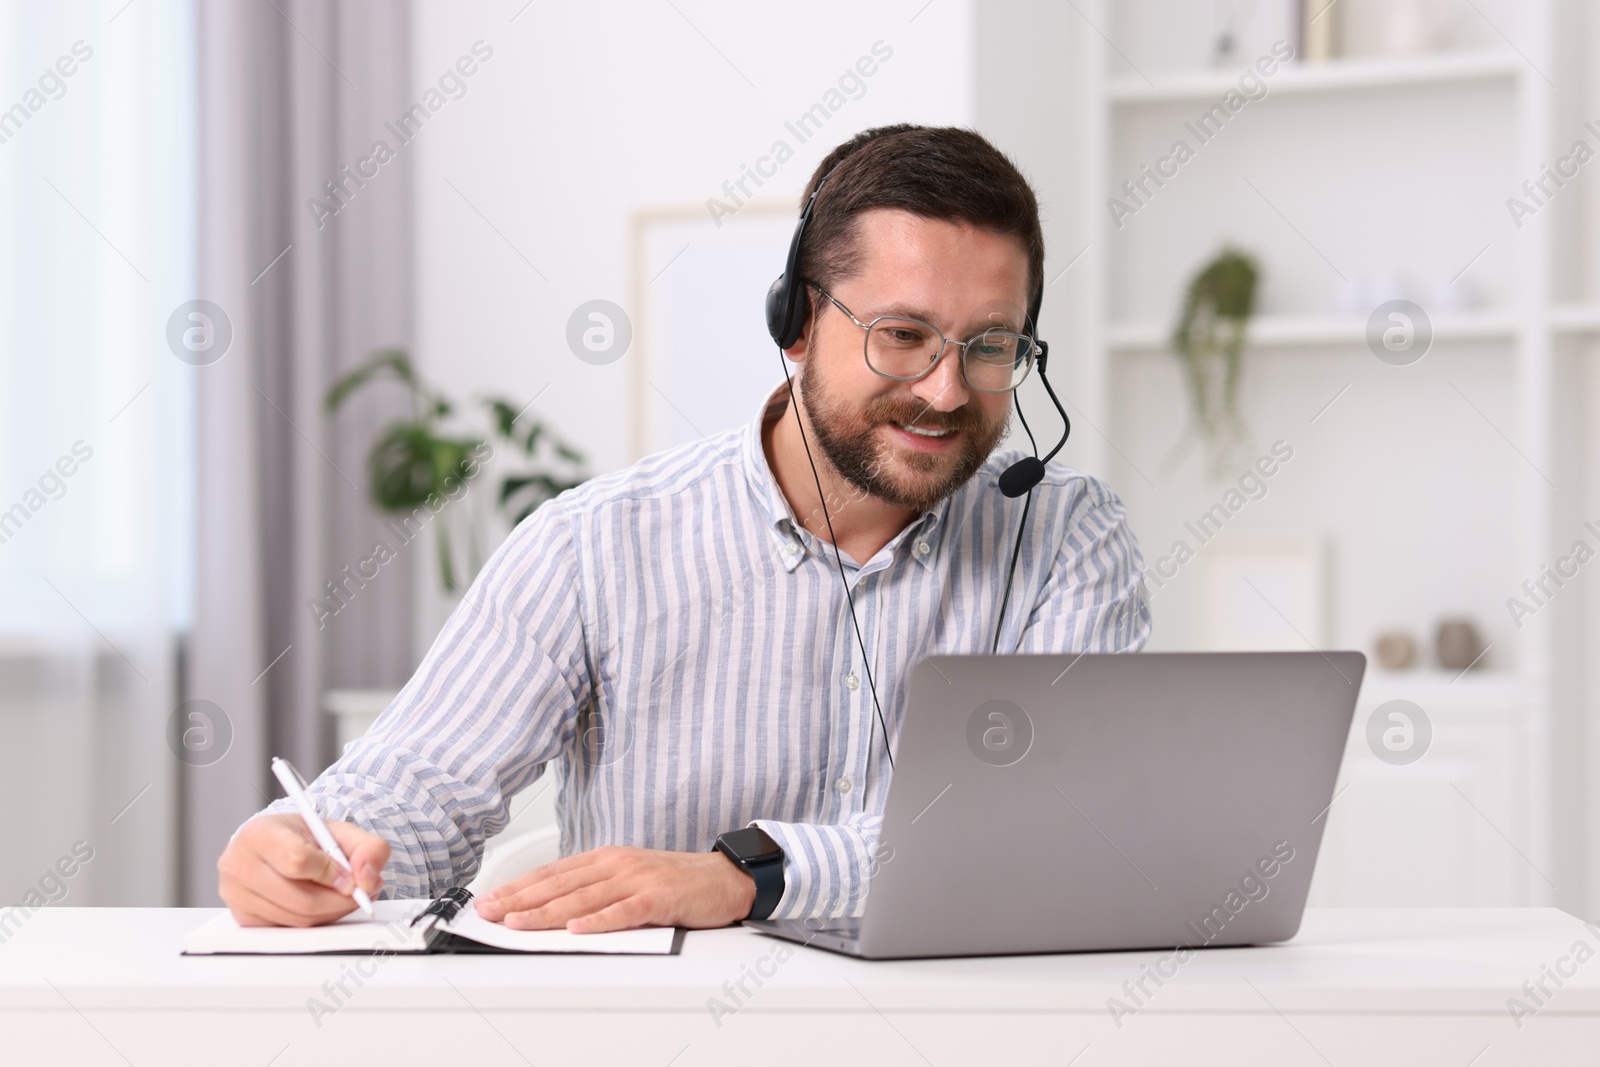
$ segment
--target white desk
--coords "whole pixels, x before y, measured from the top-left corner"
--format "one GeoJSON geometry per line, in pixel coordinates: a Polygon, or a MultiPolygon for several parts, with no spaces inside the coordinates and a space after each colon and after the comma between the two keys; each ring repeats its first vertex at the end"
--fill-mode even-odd
{"type": "Polygon", "coordinates": [[[1276,947],[1205,950],[1177,971],[1119,1028],[1107,1002],[1165,953],[1115,953],[875,963],[797,947],[741,929],[689,933],[677,957],[180,957],[179,938],[211,910],[44,909],[0,947],[0,1059],[9,1064],[135,1065],[204,1064],[210,1067],[288,1067],[299,1064],[423,1065],[628,1064],[646,1067],[771,1064],[1101,1064],[1452,1065],[1600,1064],[1600,932],[1557,910],[1312,910],[1296,940],[1276,947]],[[1595,953],[1570,976],[1519,1029],[1506,1003],[1582,941],[1595,953]],[[372,971],[333,1014],[314,1021],[308,998],[335,1003],[323,987],[360,964],[372,971]],[[724,986],[754,972],[767,973],[743,995],[724,986]],[[714,1018],[713,996],[736,1010],[714,1018]]]}

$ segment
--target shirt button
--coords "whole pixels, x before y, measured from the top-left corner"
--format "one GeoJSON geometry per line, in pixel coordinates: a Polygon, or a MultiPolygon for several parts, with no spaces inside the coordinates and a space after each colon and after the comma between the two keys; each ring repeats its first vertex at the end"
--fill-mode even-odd
{"type": "Polygon", "coordinates": [[[925,541],[918,541],[915,546],[916,553],[921,556],[925,556],[929,554],[931,550],[930,545],[925,541]]]}
{"type": "Polygon", "coordinates": [[[847,777],[840,777],[836,784],[838,791],[843,794],[850,793],[852,786],[852,781],[847,777]]]}
{"type": "Polygon", "coordinates": [[[851,690],[856,690],[859,686],[859,677],[852,671],[846,675],[844,681],[847,688],[851,690]]]}
{"type": "Polygon", "coordinates": [[[792,542],[786,542],[783,547],[783,552],[787,555],[795,555],[799,550],[798,545],[792,542]]]}

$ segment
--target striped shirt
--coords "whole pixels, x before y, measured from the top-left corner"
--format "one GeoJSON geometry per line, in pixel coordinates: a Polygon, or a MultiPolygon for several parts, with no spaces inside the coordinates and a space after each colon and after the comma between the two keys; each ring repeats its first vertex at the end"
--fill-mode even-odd
{"type": "MultiPolygon", "coordinates": [[[[438,893],[475,875],[485,840],[507,825],[509,799],[553,769],[563,856],[610,844],[683,851],[707,851],[720,833],[754,824],[766,830],[785,851],[785,890],[773,919],[861,915],[891,776],[832,546],[801,527],[770,470],[761,428],[788,408],[787,389],[781,386],[749,424],[593,479],[544,504],[515,529],[479,574],[407,685],[376,721],[310,788],[324,816],[356,822],[391,843],[384,894],[406,897],[438,893]]],[[[997,476],[1022,453],[997,450],[975,476],[847,575],[891,740],[904,716],[911,667],[925,654],[989,652],[1023,500],[999,493],[997,476]]],[[[1143,561],[1119,498],[1098,479],[1052,465],[1035,494],[999,646],[1013,652],[1137,651],[1148,638],[1152,622],[1141,591],[1143,561]]]]}

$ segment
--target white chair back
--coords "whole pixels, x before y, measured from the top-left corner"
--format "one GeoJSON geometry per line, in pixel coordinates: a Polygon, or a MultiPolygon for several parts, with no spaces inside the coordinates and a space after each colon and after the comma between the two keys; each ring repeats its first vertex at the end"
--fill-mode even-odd
{"type": "Polygon", "coordinates": [[[558,826],[547,826],[525,832],[494,837],[486,844],[484,857],[477,875],[467,887],[475,894],[486,891],[510,881],[523,874],[560,858],[560,835],[558,826]]]}

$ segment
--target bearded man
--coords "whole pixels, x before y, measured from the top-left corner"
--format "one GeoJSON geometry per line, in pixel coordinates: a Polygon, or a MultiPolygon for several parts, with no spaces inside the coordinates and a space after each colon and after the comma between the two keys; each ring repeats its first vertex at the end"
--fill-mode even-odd
{"type": "Polygon", "coordinates": [[[893,126],[863,132],[824,158],[803,193],[811,211],[791,284],[804,302],[804,327],[782,355],[797,369],[747,425],[592,480],[543,505],[513,531],[476,579],[408,684],[374,724],[308,790],[352,864],[352,879],[315,847],[283,801],[246,822],[219,861],[221,895],[241,924],[325,924],[353,910],[353,886],[394,898],[436,895],[473,877],[486,839],[507,825],[510,798],[553,770],[563,858],[479,897],[479,914],[516,928],[595,932],[658,924],[707,929],[750,918],[803,919],[860,915],[869,887],[892,769],[888,754],[905,715],[911,667],[932,653],[1002,652],[1027,653],[1138,651],[1149,637],[1150,616],[1141,594],[1143,562],[1119,498],[1099,480],[1055,463],[1034,488],[1005,614],[1006,558],[1025,503],[1000,493],[997,480],[1023,453],[999,450],[1015,388],[1027,377],[1038,350],[1029,311],[1042,295],[1044,247],[1036,196],[1023,174],[987,140],[968,129],[893,126]]]}

